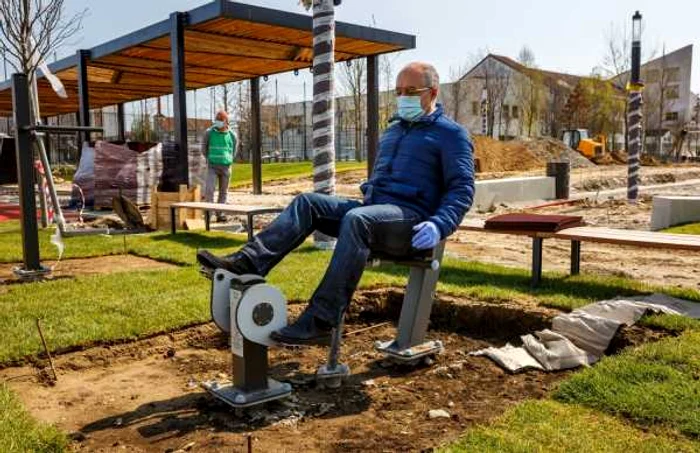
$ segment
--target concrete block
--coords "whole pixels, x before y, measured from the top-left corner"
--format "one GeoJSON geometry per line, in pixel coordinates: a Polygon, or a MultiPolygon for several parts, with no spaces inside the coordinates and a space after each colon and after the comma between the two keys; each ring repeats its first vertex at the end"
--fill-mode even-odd
{"type": "Polygon", "coordinates": [[[651,229],[654,231],[686,223],[700,221],[700,197],[684,196],[655,196],[653,199],[651,222],[651,229]]]}
{"type": "Polygon", "coordinates": [[[501,203],[515,202],[535,200],[550,200],[555,199],[555,178],[544,176],[542,177],[531,177],[509,178],[477,181],[475,190],[474,207],[478,209],[487,209],[491,206],[501,203]]]}

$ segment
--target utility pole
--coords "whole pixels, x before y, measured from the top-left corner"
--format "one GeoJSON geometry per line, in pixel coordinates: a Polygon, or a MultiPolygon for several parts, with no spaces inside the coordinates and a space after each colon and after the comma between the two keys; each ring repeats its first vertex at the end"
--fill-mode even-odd
{"type": "Polygon", "coordinates": [[[278,80],[279,79],[275,78],[275,114],[276,118],[277,140],[277,145],[276,147],[278,151],[281,149],[281,129],[279,112],[278,93],[278,80]]]}
{"type": "Polygon", "coordinates": [[[307,113],[306,90],[306,83],[304,80],[303,85],[303,151],[304,161],[308,160],[307,139],[307,113]]]}

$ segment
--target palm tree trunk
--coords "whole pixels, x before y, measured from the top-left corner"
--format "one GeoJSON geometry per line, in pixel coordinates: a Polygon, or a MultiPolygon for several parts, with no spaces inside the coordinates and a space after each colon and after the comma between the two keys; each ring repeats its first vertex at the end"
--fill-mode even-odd
{"type": "MultiPolygon", "coordinates": [[[[335,136],[334,63],[335,33],[334,8],[333,0],[313,0],[313,43],[314,49],[313,72],[313,108],[312,112],[313,134],[313,179],[315,192],[330,195],[335,195],[335,136]]],[[[316,231],[314,236],[316,248],[334,248],[335,240],[316,231]]]]}

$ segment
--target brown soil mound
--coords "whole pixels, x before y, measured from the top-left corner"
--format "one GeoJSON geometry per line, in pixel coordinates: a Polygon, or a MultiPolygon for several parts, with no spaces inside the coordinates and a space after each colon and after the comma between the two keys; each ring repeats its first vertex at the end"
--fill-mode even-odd
{"type": "MultiPolygon", "coordinates": [[[[72,278],[79,276],[125,272],[141,270],[161,270],[174,268],[177,266],[147,258],[130,255],[123,255],[105,256],[89,258],[66,259],[57,263],[53,261],[44,262],[44,265],[50,266],[55,265],[53,272],[45,280],[72,278]]],[[[16,267],[21,267],[21,263],[6,263],[0,265],[0,283],[5,285],[9,284],[20,283],[14,274],[13,269],[16,267]]]]}
{"type": "Polygon", "coordinates": [[[565,159],[570,161],[573,168],[593,167],[595,165],[577,152],[569,148],[560,141],[550,138],[540,138],[524,140],[500,141],[482,136],[473,137],[476,156],[479,160],[481,171],[490,172],[524,171],[544,169],[547,162],[553,159],[565,159]]]}

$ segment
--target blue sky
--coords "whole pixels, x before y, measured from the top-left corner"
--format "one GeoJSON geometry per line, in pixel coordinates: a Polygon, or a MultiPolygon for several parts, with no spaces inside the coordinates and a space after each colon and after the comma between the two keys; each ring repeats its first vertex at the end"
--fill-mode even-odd
{"type": "MultiPolygon", "coordinates": [[[[535,0],[528,2],[509,0],[494,1],[452,0],[345,0],[337,10],[337,20],[367,25],[374,23],[378,27],[417,35],[417,49],[397,55],[395,66],[418,58],[434,63],[444,79],[448,79],[450,67],[456,67],[481,50],[515,57],[524,44],[534,51],[537,65],[544,69],[588,75],[594,67],[601,64],[605,50],[605,36],[612,24],[629,24],[635,10],[640,10],[644,16],[644,46],[660,52],[665,44],[667,52],[689,44],[694,44],[693,91],[700,93],[700,0],[636,0],[597,0],[577,1],[535,0]]],[[[70,13],[88,7],[89,12],[79,36],[70,45],[59,51],[59,58],[73,52],[78,48],[89,48],[165,18],[174,10],[185,11],[208,2],[204,0],[66,0],[70,13]]],[[[280,77],[280,91],[294,101],[301,96],[303,80],[308,80],[308,75],[280,77]]],[[[306,13],[296,0],[244,0],[252,4],[301,13],[306,13]]]]}

